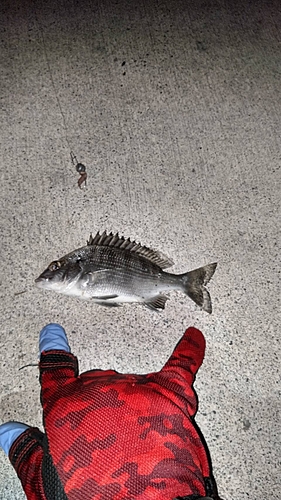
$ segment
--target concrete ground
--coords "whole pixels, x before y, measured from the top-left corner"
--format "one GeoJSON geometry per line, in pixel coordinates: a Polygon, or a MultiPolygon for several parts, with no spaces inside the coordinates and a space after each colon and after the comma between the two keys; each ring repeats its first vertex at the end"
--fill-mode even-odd
{"type": "MultiPolygon", "coordinates": [[[[207,341],[206,358],[195,383],[200,403],[197,419],[208,443],[221,496],[227,500],[280,499],[280,426],[278,415],[280,296],[280,77],[280,4],[278,0],[237,1],[137,0],[68,0],[2,0],[0,8],[1,57],[1,264],[0,422],[13,419],[42,427],[37,368],[18,368],[37,361],[38,333],[47,322],[60,322],[66,329],[73,352],[79,357],[81,370],[97,367],[142,373],[160,369],[184,331],[190,324],[202,329],[207,341]],[[213,301],[213,315],[206,314],[180,293],[173,292],[163,314],[154,313],[141,306],[128,305],[112,310],[35,288],[34,280],[51,261],[84,244],[90,233],[105,229],[115,231],[164,252],[175,260],[174,272],[181,272],[218,260],[218,269],[209,287],[213,301]],[[78,175],[70,160],[70,147],[88,169],[87,189],[77,188],[78,175]]],[[[0,499],[24,499],[20,483],[5,455],[0,452],[0,499]]]]}

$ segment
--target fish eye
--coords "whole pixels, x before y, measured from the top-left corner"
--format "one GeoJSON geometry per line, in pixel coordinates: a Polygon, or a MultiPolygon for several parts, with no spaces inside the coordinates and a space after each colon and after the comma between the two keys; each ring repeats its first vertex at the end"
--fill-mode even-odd
{"type": "Polygon", "coordinates": [[[60,269],[61,265],[60,261],[55,261],[51,263],[48,268],[51,271],[55,271],[59,269],[60,269]]]}

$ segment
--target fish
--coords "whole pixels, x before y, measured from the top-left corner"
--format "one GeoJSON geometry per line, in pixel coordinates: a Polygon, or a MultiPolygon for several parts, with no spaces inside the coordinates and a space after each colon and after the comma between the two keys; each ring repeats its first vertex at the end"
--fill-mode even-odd
{"type": "Polygon", "coordinates": [[[71,252],[50,264],[35,281],[36,285],[40,288],[83,299],[89,299],[98,304],[108,306],[117,306],[123,303],[140,303],[155,311],[163,310],[169,297],[164,294],[174,290],[182,292],[195,302],[200,308],[208,313],[212,312],[211,298],[206,286],[212,277],[217,267],[216,262],[182,274],[174,274],[164,271],[175,263],[160,251],[151,249],[122,236],[104,231],[101,235],[99,231],[93,238],[92,233],[86,245],[71,252]]]}

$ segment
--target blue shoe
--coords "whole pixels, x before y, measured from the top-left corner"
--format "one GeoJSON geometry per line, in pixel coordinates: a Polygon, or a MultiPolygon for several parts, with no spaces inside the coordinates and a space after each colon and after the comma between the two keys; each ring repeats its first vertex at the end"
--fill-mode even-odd
{"type": "Polygon", "coordinates": [[[56,350],[62,350],[70,353],[70,349],[65,331],[61,325],[54,323],[52,323],[47,325],[41,330],[40,334],[39,343],[39,349],[41,354],[43,351],[56,350]]]}
{"type": "Polygon", "coordinates": [[[1,425],[0,426],[0,445],[6,454],[7,455],[9,455],[9,451],[12,445],[17,438],[25,431],[29,428],[29,426],[25,424],[18,422],[8,422],[1,425]]]}

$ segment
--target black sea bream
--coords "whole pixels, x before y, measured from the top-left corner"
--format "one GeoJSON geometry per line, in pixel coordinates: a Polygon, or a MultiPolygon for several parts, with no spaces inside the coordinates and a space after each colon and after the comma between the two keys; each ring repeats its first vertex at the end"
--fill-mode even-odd
{"type": "Polygon", "coordinates": [[[165,309],[165,303],[168,298],[164,293],[173,290],[181,291],[187,295],[206,312],[211,313],[212,309],[210,294],[205,287],[214,273],[217,264],[213,263],[192,271],[177,275],[162,271],[173,265],[173,261],[161,253],[118,235],[103,233],[98,232],[94,238],[90,236],[87,246],[80,248],[51,263],[48,267],[36,280],[37,287],[84,299],[90,299],[101,305],[115,306],[121,303],[141,303],[154,310],[165,309]]]}

